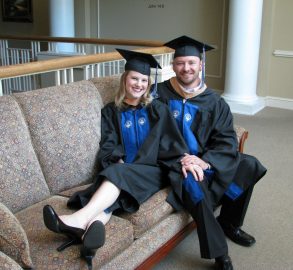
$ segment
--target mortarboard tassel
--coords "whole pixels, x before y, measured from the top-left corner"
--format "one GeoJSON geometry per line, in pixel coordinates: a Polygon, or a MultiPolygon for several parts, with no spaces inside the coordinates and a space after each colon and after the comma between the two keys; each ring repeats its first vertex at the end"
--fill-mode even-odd
{"type": "Polygon", "coordinates": [[[158,66],[156,66],[155,81],[154,85],[155,83],[155,85],[153,90],[151,94],[151,96],[155,99],[159,97],[157,91],[157,82],[158,70],[158,66]]]}
{"type": "Polygon", "coordinates": [[[204,86],[205,82],[205,45],[203,45],[202,60],[202,75],[201,82],[201,86],[200,88],[204,86]]]}

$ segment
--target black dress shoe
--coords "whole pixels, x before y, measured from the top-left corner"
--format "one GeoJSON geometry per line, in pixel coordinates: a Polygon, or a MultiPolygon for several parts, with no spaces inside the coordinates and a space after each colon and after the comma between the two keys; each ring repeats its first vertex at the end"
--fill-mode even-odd
{"type": "Polygon", "coordinates": [[[50,205],[46,205],[43,209],[43,216],[44,222],[47,228],[52,231],[56,233],[58,233],[65,234],[69,239],[68,241],[64,243],[59,247],[56,250],[61,251],[70,246],[75,244],[79,244],[82,243],[81,238],[85,231],[84,229],[69,226],[63,223],[54,210],[50,205]]]}
{"type": "Polygon", "coordinates": [[[228,255],[223,255],[225,256],[217,257],[215,260],[215,269],[218,270],[233,270],[233,267],[231,259],[228,255]]]}
{"type": "Polygon", "coordinates": [[[92,260],[95,255],[97,249],[103,246],[105,242],[105,228],[104,224],[100,221],[96,220],[90,225],[84,235],[82,242],[81,253],[81,257],[84,258],[88,266],[88,270],[92,270],[92,260]]]}
{"type": "Polygon", "coordinates": [[[226,224],[228,223],[222,222],[218,217],[217,219],[223,230],[226,236],[234,242],[240,245],[248,247],[253,245],[256,241],[254,237],[241,230],[240,227],[235,227],[231,224],[226,224]]]}

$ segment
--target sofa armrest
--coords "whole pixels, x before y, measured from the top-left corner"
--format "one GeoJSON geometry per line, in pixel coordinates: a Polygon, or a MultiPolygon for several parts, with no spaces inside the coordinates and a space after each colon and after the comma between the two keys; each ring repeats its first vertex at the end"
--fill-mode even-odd
{"type": "Polygon", "coordinates": [[[18,264],[24,268],[32,268],[33,266],[30,254],[29,245],[28,241],[27,236],[22,226],[16,217],[5,205],[0,202],[0,250],[7,255],[17,262],[18,264]]]}
{"type": "Polygon", "coordinates": [[[239,152],[243,153],[244,149],[244,145],[246,140],[248,137],[248,131],[243,127],[236,125],[234,127],[237,137],[238,141],[238,148],[239,152]]]}
{"type": "Polygon", "coordinates": [[[23,268],[15,261],[7,255],[4,253],[0,251],[0,265],[2,270],[23,270],[23,268]]]}

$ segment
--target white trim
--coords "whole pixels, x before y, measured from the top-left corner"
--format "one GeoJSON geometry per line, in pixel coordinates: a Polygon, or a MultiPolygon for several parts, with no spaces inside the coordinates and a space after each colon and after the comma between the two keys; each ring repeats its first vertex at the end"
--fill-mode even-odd
{"type": "Polygon", "coordinates": [[[270,107],[274,107],[279,108],[293,110],[293,99],[290,99],[278,97],[267,96],[265,99],[266,99],[266,106],[270,107]]]}
{"type": "Polygon", "coordinates": [[[278,50],[274,50],[273,53],[274,56],[278,57],[282,57],[289,58],[293,57],[293,51],[278,50]]]}
{"type": "Polygon", "coordinates": [[[97,38],[100,38],[100,0],[97,0],[97,11],[96,9],[97,17],[97,23],[96,21],[97,25],[97,38]]]}
{"type": "Polygon", "coordinates": [[[293,99],[290,99],[278,97],[266,96],[268,97],[259,97],[257,101],[252,104],[246,104],[238,102],[226,100],[226,101],[229,105],[232,112],[233,113],[235,113],[247,115],[254,115],[265,107],[273,107],[283,109],[293,110],[293,99]]]}
{"type": "Polygon", "coordinates": [[[244,103],[232,100],[225,99],[225,100],[228,104],[230,107],[232,113],[234,113],[246,115],[254,115],[258,112],[262,110],[265,106],[265,99],[263,98],[259,98],[258,96],[257,100],[254,101],[250,103],[244,103]]]}

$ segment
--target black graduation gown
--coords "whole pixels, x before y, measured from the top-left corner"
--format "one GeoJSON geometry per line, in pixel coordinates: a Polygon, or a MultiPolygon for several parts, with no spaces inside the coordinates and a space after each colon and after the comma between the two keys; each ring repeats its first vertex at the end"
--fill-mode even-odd
{"type": "MultiPolygon", "coordinates": [[[[187,100],[185,104],[189,104],[197,107],[197,111],[192,121],[190,128],[198,143],[197,150],[197,155],[212,166],[214,173],[209,181],[209,189],[213,206],[215,207],[228,189],[232,182],[235,183],[244,191],[250,186],[254,184],[266,173],[266,169],[255,157],[237,152],[238,143],[236,134],[234,130],[233,121],[233,117],[229,107],[222,97],[217,94],[211,89],[207,88],[205,91],[197,96],[187,100]]],[[[184,99],[173,89],[170,80],[157,84],[157,91],[159,99],[170,106],[170,100],[181,101],[184,99]]],[[[182,186],[179,182],[173,181],[174,190],[181,199],[182,196],[181,190],[182,186]]],[[[175,117],[176,112],[171,112],[175,117]]]]}
{"type": "Polygon", "coordinates": [[[181,170],[180,158],[187,151],[187,147],[167,106],[155,99],[151,104],[146,107],[149,121],[149,134],[139,149],[132,163],[116,163],[120,159],[125,159],[125,152],[122,135],[121,120],[121,113],[113,103],[106,105],[102,110],[102,138],[100,144],[100,149],[98,155],[98,160],[99,172],[96,181],[87,189],[76,193],[72,195],[68,202],[69,207],[79,208],[85,206],[104,179],[107,179],[116,185],[121,191],[119,197],[116,201],[107,211],[113,211],[117,209],[123,209],[124,211],[131,212],[138,210],[140,204],[147,200],[152,195],[167,185],[170,184],[168,180],[168,173],[171,169],[175,176],[176,181],[182,181],[183,176],[181,170]]]}

